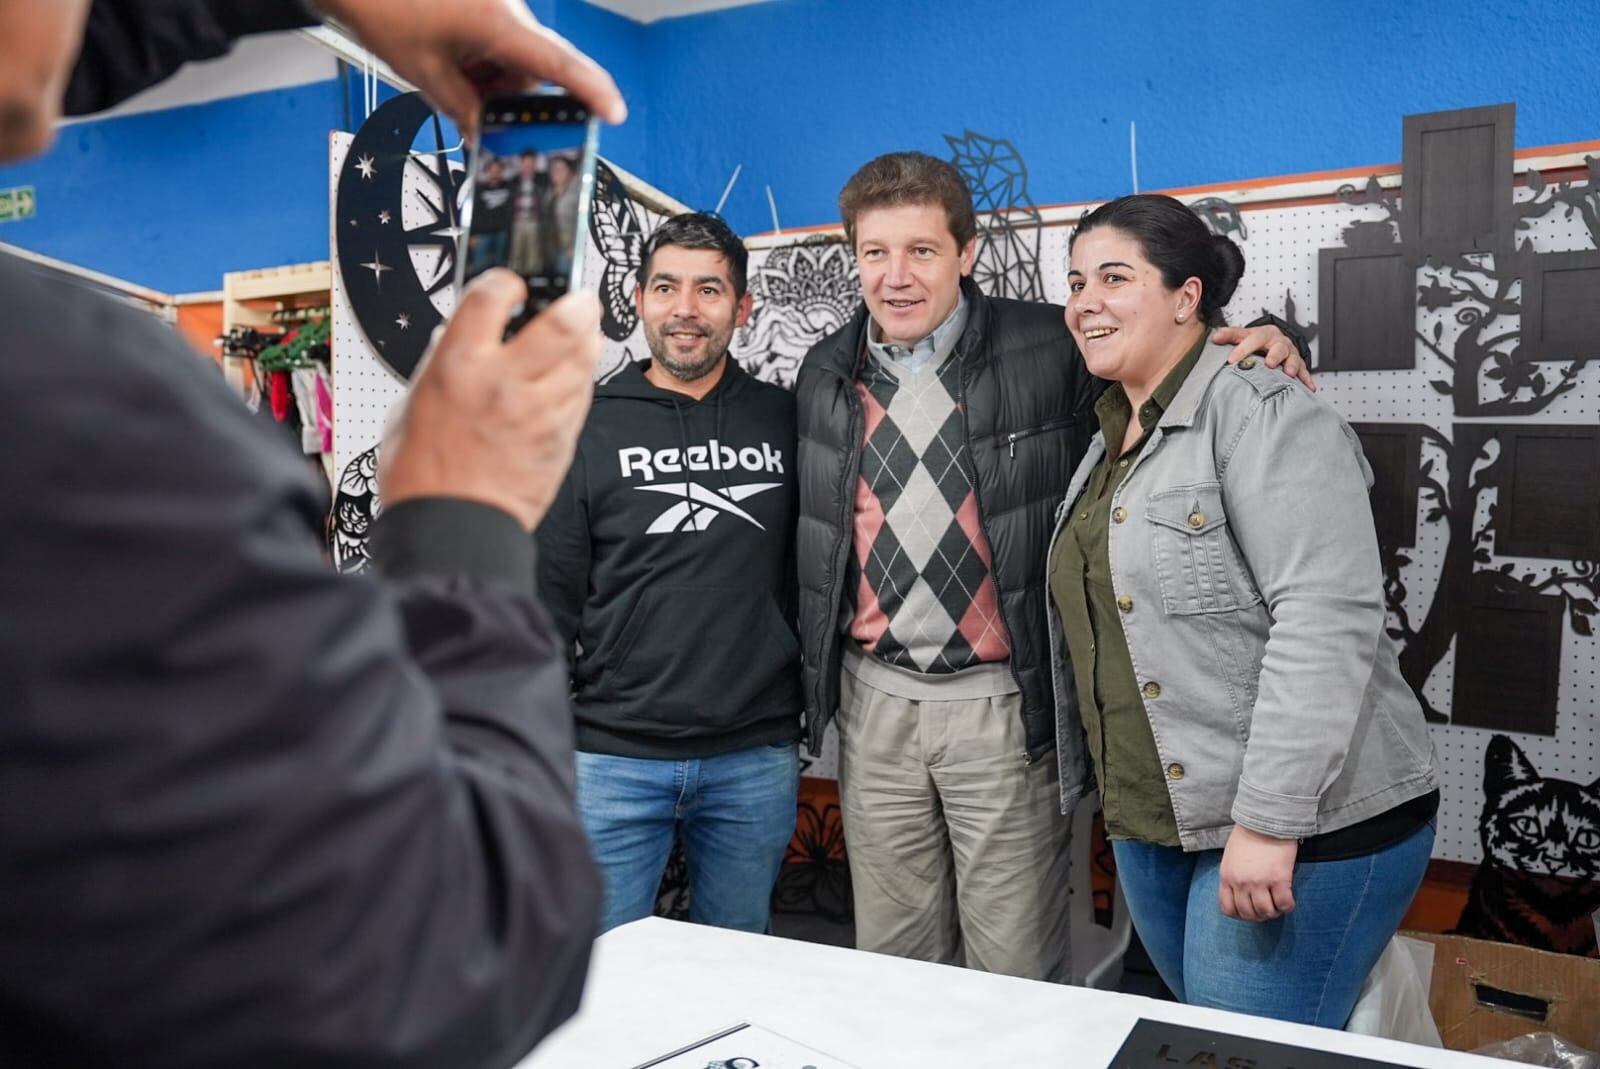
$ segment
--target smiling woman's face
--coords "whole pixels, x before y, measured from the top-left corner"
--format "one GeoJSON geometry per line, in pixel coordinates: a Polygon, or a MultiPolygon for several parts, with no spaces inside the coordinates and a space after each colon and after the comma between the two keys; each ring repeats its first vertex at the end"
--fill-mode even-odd
{"type": "Polygon", "coordinates": [[[19,159],[45,151],[53,140],[54,124],[60,116],[61,101],[78,52],[89,0],[0,0],[0,109],[0,161],[19,159]]]}
{"type": "Polygon", "coordinates": [[[1167,289],[1160,270],[1147,259],[1141,243],[1127,232],[1111,226],[1099,226],[1079,235],[1073,242],[1068,280],[1069,294],[1065,312],[1066,323],[1093,375],[1110,381],[1141,382],[1166,366],[1173,351],[1191,332],[1200,289],[1199,279],[1189,279],[1178,289],[1167,289]]]}

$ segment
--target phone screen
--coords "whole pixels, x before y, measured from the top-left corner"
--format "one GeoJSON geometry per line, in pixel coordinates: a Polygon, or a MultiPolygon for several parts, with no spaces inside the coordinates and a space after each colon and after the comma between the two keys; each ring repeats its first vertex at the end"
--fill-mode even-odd
{"type": "Polygon", "coordinates": [[[571,96],[548,94],[493,98],[485,102],[474,164],[474,182],[462,283],[495,266],[509,267],[524,279],[530,292],[523,318],[539,311],[568,291],[581,276],[589,203],[592,195],[597,127],[585,105],[571,96]]]}

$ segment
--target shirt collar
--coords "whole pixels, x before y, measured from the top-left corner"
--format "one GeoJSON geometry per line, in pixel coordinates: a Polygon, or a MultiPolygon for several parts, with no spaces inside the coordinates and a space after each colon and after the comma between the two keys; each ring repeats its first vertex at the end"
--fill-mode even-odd
{"type": "MultiPolygon", "coordinates": [[[[1185,356],[1167,375],[1146,402],[1139,422],[1146,432],[1152,429],[1170,406],[1202,354],[1209,339],[1209,331],[1202,336],[1185,356]]],[[[1114,427],[1124,431],[1132,415],[1128,399],[1121,383],[1116,383],[1096,402],[1095,411],[1102,427],[1114,427]]],[[[1120,447],[1120,433],[1115,443],[1108,442],[1108,448],[1120,447]]]]}
{"type": "Polygon", "coordinates": [[[941,359],[952,351],[966,324],[969,311],[967,297],[961,292],[956,306],[949,315],[932,333],[909,348],[901,345],[877,340],[880,329],[875,321],[870,324],[867,333],[867,347],[878,360],[905,368],[916,368],[926,365],[937,357],[941,359]]]}

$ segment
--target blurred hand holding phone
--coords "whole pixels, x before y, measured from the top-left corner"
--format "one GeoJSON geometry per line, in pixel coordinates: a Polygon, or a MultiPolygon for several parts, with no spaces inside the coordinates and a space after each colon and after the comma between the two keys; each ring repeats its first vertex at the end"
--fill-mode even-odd
{"type": "Polygon", "coordinates": [[[466,242],[458,273],[458,288],[493,267],[507,267],[522,278],[528,287],[527,302],[506,328],[512,334],[556,299],[581,285],[593,193],[599,124],[585,103],[561,91],[490,97],[484,101],[471,158],[472,190],[465,211],[466,242]]]}

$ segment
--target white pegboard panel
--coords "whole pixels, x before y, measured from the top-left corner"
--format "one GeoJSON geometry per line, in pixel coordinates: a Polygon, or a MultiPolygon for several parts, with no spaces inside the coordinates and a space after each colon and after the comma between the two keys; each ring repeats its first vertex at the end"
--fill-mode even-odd
{"type": "MultiPolygon", "coordinates": [[[[1318,249],[1343,244],[1341,230],[1353,221],[1383,219],[1382,209],[1371,205],[1328,204],[1252,210],[1243,214],[1249,236],[1239,241],[1247,260],[1247,270],[1228,312],[1231,323],[1246,322],[1264,310],[1285,316],[1285,294],[1292,294],[1299,322],[1314,324],[1317,318],[1318,249]]],[[[1555,736],[1513,735],[1513,739],[1541,775],[1589,783],[1600,771],[1600,640],[1574,634],[1568,626],[1563,644],[1555,736]]],[[[1318,376],[1320,395],[1350,421],[1422,423],[1451,438],[1458,424],[1476,422],[1455,417],[1452,399],[1429,386],[1430,380],[1450,380],[1450,368],[1419,341],[1414,370],[1329,373],[1318,376]]],[[[1442,797],[1435,857],[1474,863],[1482,859],[1477,825],[1483,803],[1483,756],[1494,731],[1441,724],[1432,729],[1442,774],[1442,797]]],[[[1419,508],[1415,546],[1405,551],[1412,561],[1401,571],[1408,591],[1406,609],[1415,622],[1427,612],[1442,569],[1449,534],[1443,523],[1426,523],[1426,504],[1419,508]]],[[[1594,424],[1600,417],[1600,365],[1581,371],[1577,388],[1536,415],[1483,422],[1594,424]]],[[[1558,210],[1536,220],[1520,233],[1539,253],[1593,248],[1583,220],[1558,210]]],[[[1422,688],[1429,703],[1448,715],[1454,687],[1455,643],[1422,688]]],[[[1434,311],[1417,308],[1417,330],[1430,336],[1435,323],[1443,323],[1443,350],[1465,327],[1455,321],[1453,308],[1434,311]]],[[[1518,574],[1529,571],[1541,580],[1566,562],[1496,556],[1494,565],[1512,561],[1518,574]]],[[[1423,457],[1444,466],[1443,452],[1425,443],[1423,457]]],[[[1493,495],[1486,491],[1477,503],[1481,520],[1493,495]]],[[[1493,327],[1515,329],[1517,321],[1509,319],[1493,327]]],[[[1518,201],[1534,196],[1526,189],[1518,190],[1518,201]]],[[[1427,278],[1428,268],[1419,269],[1419,283],[1427,278]]],[[[1297,463],[1309,463],[1311,458],[1288,458],[1297,463]]]]}
{"type": "Polygon", "coordinates": [[[336,470],[342,475],[352,460],[379,443],[390,410],[405,394],[405,384],[377,356],[355,316],[340,273],[338,251],[337,184],[353,135],[341,131],[330,134],[330,257],[333,263],[331,308],[332,374],[334,405],[334,451],[336,470]]]}

